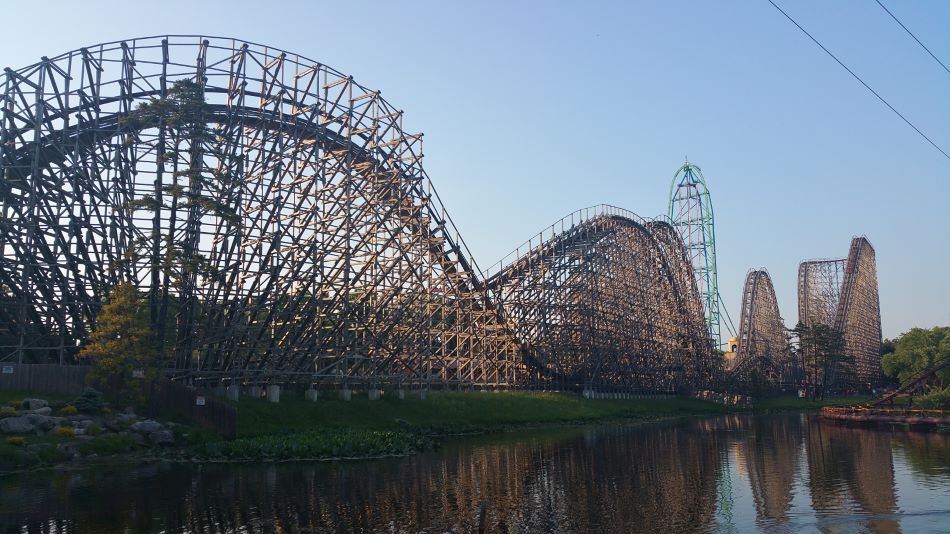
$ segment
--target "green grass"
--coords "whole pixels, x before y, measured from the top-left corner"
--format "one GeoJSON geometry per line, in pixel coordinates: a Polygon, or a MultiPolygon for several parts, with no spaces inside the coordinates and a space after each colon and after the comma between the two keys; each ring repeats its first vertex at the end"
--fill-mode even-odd
{"type": "Polygon", "coordinates": [[[459,433],[479,433],[500,429],[614,419],[655,419],[660,417],[722,414],[732,410],[717,404],[693,399],[648,400],[589,400],[573,394],[531,392],[431,392],[426,400],[408,394],[402,401],[391,395],[375,402],[357,395],[350,401],[340,401],[328,391],[317,403],[305,401],[301,395],[284,391],[279,404],[246,397],[236,403],[239,413],[239,439],[229,442],[215,440],[193,444],[181,456],[204,460],[251,461],[403,455],[430,448],[439,437],[459,433]]]}
{"type": "Polygon", "coordinates": [[[8,405],[12,401],[20,401],[25,398],[37,398],[46,400],[52,402],[60,401],[67,402],[74,400],[78,395],[60,394],[51,394],[26,391],[0,391],[0,405],[8,405]]]}
{"type": "Polygon", "coordinates": [[[839,406],[865,403],[873,398],[869,396],[827,397],[822,400],[803,399],[798,397],[784,396],[773,398],[760,400],[755,402],[753,406],[754,411],[759,412],[793,411],[800,410],[818,410],[826,406],[839,406]]]}
{"type": "Polygon", "coordinates": [[[242,461],[258,461],[304,459],[389,456],[394,455],[404,455],[430,448],[434,442],[425,436],[405,431],[323,429],[284,434],[265,435],[241,438],[233,441],[216,441],[192,447],[189,454],[193,457],[205,460],[242,461]]]}
{"type": "Polygon", "coordinates": [[[483,430],[487,428],[534,424],[581,422],[605,419],[630,418],[650,419],[660,417],[727,413],[730,409],[713,403],[692,399],[646,400],[589,400],[577,395],[560,393],[520,392],[481,393],[477,392],[431,392],[425,401],[408,394],[403,401],[390,396],[376,402],[356,396],[350,401],[322,398],[315,403],[284,393],[278,405],[263,400],[244,397],[237,404],[239,412],[239,436],[252,436],[278,434],[316,429],[384,430],[429,430],[433,433],[445,433],[483,430]]]}

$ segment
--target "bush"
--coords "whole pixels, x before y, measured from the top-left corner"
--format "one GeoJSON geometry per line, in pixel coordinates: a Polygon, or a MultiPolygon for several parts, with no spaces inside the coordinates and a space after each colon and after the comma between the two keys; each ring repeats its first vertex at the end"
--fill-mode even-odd
{"type": "Polygon", "coordinates": [[[92,436],[96,436],[100,434],[102,430],[101,429],[98,425],[93,424],[89,424],[85,429],[86,430],[86,434],[92,436]]]}
{"type": "Polygon", "coordinates": [[[16,410],[13,408],[9,406],[4,406],[0,407],[0,417],[10,417],[16,415],[16,410]]]}
{"type": "Polygon", "coordinates": [[[57,427],[53,430],[53,434],[59,437],[66,438],[72,438],[76,435],[73,427],[59,426],[61,427],[57,427]]]}
{"type": "Polygon", "coordinates": [[[74,415],[78,413],[78,409],[73,404],[68,404],[59,410],[60,415],[66,416],[70,415],[74,415]]]}
{"type": "Polygon", "coordinates": [[[915,399],[915,403],[918,407],[926,409],[945,410],[950,410],[950,387],[936,390],[915,399]]]}
{"type": "Polygon", "coordinates": [[[72,404],[79,412],[92,414],[100,412],[103,408],[104,404],[102,393],[92,388],[86,388],[83,392],[72,404]]]}
{"type": "Polygon", "coordinates": [[[12,399],[14,400],[9,400],[7,404],[11,408],[15,410],[19,408],[22,404],[22,400],[12,399]]]}
{"type": "Polygon", "coordinates": [[[10,437],[6,438],[6,443],[15,446],[21,446],[25,444],[25,438],[21,436],[10,437]]]}

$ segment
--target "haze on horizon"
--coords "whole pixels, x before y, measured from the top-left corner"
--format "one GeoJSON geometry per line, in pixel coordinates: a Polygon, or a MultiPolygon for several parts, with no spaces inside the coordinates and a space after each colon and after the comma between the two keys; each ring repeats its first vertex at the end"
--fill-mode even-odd
{"type": "MultiPolygon", "coordinates": [[[[425,131],[425,167],[481,268],[487,268],[539,230],[576,209],[604,202],[626,208],[646,217],[665,214],[671,178],[686,156],[704,170],[715,206],[720,292],[735,323],[745,272],[764,266],[771,273],[786,326],[793,327],[797,317],[796,274],[801,259],[845,257],[852,235],[866,235],[876,249],[884,336],[891,338],[914,326],[950,325],[950,220],[950,162],[849,76],[765,0],[728,3],[603,3],[596,6],[486,3],[470,5],[423,2],[410,5],[286,2],[263,10],[257,2],[192,4],[175,0],[148,12],[121,2],[47,2],[39,32],[35,5],[4,4],[3,15],[11,23],[0,36],[0,66],[16,69],[60,53],[101,42],[160,34],[227,35],[267,44],[320,61],[376,89],[405,113],[407,130],[425,131]]],[[[852,0],[839,2],[775,1],[941,147],[950,151],[950,77],[875,2],[852,0]]],[[[950,60],[950,4],[932,1],[911,4],[884,2],[945,64],[950,60]]]]}

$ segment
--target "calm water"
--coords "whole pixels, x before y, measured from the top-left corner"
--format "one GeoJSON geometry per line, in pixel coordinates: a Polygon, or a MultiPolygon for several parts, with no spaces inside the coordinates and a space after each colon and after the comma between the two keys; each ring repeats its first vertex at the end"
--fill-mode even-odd
{"type": "Polygon", "coordinates": [[[489,532],[637,532],[641,531],[710,532],[950,532],[950,436],[930,433],[899,433],[835,426],[811,416],[734,416],[704,420],[632,426],[609,426],[509,434],[448,443],[437,451],[408,458],[353,462],[314,462],[267,465],[163,465],[6,476],[0,479],[0,532],[352,532],[473,532],[481,519],[489,532]]]}

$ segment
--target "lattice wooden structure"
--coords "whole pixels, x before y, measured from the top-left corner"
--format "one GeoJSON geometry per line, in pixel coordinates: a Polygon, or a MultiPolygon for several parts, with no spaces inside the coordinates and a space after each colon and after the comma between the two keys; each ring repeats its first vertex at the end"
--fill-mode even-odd
{"type": "Polygon", "coordinates": [[[573,212],[534,237],[493,267],[486,282],[521,347],[527,367],[536,383],[586,390],[628,390],[672,391],[710,383],[718,369],[706,329],[704,317],[689,259],[678,233],[667,220],[648,221],[620,208],[602,205],[573,212]]]}
{"type": "Polygon", "coordinates": [[[685,246],[668,220],[647,221],[617,208],[603,206],[582,211],[511,258],[486,279],[472,258],[422,166],[422,135],[405,132],[402,112],[351,77],[299,55],[236,39],[189,36],[161,36],[94,45],[4,73],[0,115],[0,361],[74,363],[112,286],[131,281],[143,294],[165,375],[196,384],[312,383],[347,386],[398,383],[406,387],[556,387],[667,391],[710,383],[717,369],[685,246]]]}
{"type": "Polygon", "coordinates": [[[735,364],[731,372],[740,382],[748,382],[753,372],[757,373],[759,379],[774,386],[793,383],[799,378],[800,371],[790,347],[786,329],[779,310],[771,277],[765,269],[750,271],[746,276],[742,299],[735,364]]]}
{"type": "Polygon", "coordinates": [[[847,258],[841,259],[802,261],[799,267],[798,285],[799,307],[799,322],[807,326],[822,324],[832,327],[842,332],[845,344],[845,354],[853,364],[853,376],[842,378],[841,382],[864,387],[876,385],[883,379],[880,365],[882,332],[874,247],[865,237],[854,237],[847,258]]]}

